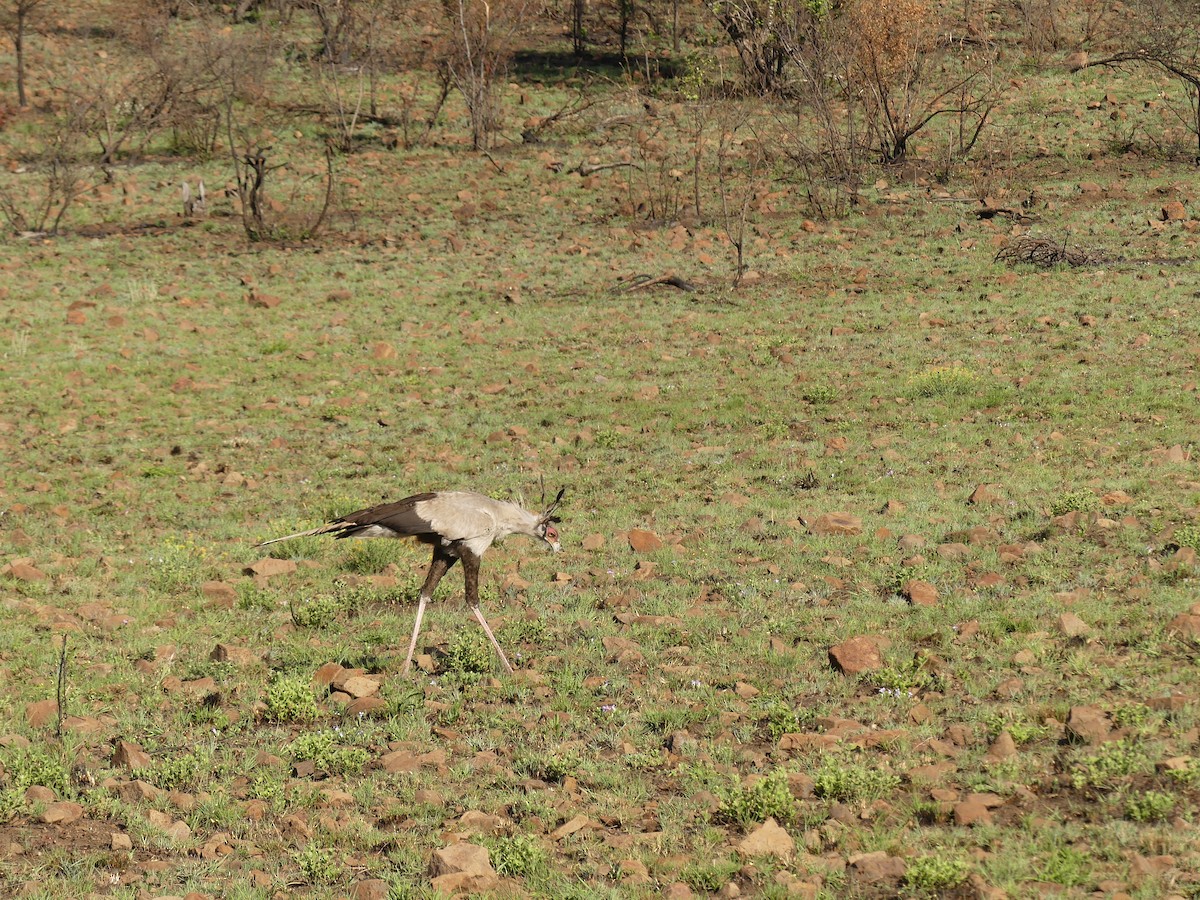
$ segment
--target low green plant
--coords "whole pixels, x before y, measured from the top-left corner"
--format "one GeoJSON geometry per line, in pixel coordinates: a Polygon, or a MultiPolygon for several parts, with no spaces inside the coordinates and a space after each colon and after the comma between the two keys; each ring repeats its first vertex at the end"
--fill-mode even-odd
{"type": "Polygon", "coordinates": [[[1173,769],[1168,769],[1166,773],[1170,779],[1182,785],[1193,789],[1200,788],[1200,759],[1190,759],[1184,767],[1173,769]]]}
{"type": "Polygon", "coordinates": [[[295,625],[302,628],[317,629],[323,628],[337,619],[345,611],[345,605],[341,598],[334,594],[326,594],[298,603],[290,604],[291,619],[295,625]]]}
{"type": "Polygon", "coordinates": [[[1175,529],[1172,536],[1172,540],[1175,545],[1181,548],[1188,548],[1200,553],[1200,525],[1194,524],[1187,524],[1179,526],[1175,529]]]}
{"type": "Polygon", "coordinates": [[[537,837],[526,834],[494,837],[487,842],[491,862],[498,875],[509,877],[526,877],[544,875],[549,871],[549,857],[546,849],[537,837]]]}
{"type": "Polygon", "coordinates": [[[904,877],[905,884],[918,891],[932,893],[953,889],[965,881],[969,873],[969,866],[965,861],[949,856],[939,855],[937,856],[920,856],[907,861],[904,877]]]}
{"type": "Polygon", "coordinates": [[[288,746],[293,759],[311,761],[320,769],[332,775],[346,775],[360,773],[370,757],[368,751],[362,748],[346,746],[337,741],[340,734],[332,730],[303,733],[288,746]]]}
{"type": "Polygon", "coordinates": [[[1166,820],[1174,810],[1177,800],[1172,794],[1161,791],[1150,790],[1130,797],[1127,801],[1125,810],[1126,814],[1131,820],[1142,823],[1166,820]]]}
{"type": "Polygon", "coordinates": [[[803,731],[805,717],[799,710],[783,700],[772,700],[764,704],[759,715],[759,721],[766,726],[773,742],[776,742],[785,734],[803,731]]]}
{"type": "Polygon", "coordinates": [[[911,394],[917,397],[930,398],[965,395],[973,392],[979,385],[980,379],[973,371],[959,364],[945,366],[935,366],[909,377],[908,386],[911,394]]]}
{"type": "Polygon", "coordinates": [[[580,757],[574,749],[564,751],[550,751],[538,753],[528,752],[515,758],[513,765],[517,772],[548,782],[561,782],[566,776],[574,774],[582,763],[580,757]]]}
{"type": "Polygon", "coordinates": [[[321,847],[313,842],[301,849],[296,851],[292,855],[292,859],[308,883],[313,884],[330,884],[338,880],[342,873],[342,868],[337,859],[334,849],[321,847]]]}
{"type": "Polygon", "coordinates": [[[1122,779],[1149,769],[1149,758],[1144,750],[1126,739],[1102,744],[1093,753],[1082,753],[1075,758],[1070,775],[1074,788],[1110,788],[1122,779]]]}
{"type": "Polygon", "coordinates": [[[319,712],[312,682],[307,677],[283,675],[274,679],[267,687],[265,701],[269,719],[278,722],[309,722],[315,719],[319,712]]]}
{"type": "Polygon", "coordinates": [[[22,794],[30,786],[41,786],[53,790],[61,797],[72,795],[70,769],[61,752],[56,752],[36,746],[18,747],[7,752],[2,758],[7,775],[8,788],[22,794]]]}
{"type": "Polygon", "coordinates": [[[1072,512],[1092,512],[1100,507],[1100,500],[1091,490],[1079,490],[1065,491],[1053,499],[1050,504],[1050,514],[1055,517],[1065,515],[1072,512]]]}
{"type": "Polygon", "coordinates": [[[792,822],[797,815],[796,801],[790,790],[787,770],[777,767],[766,776],[757,780],[748,787],[740,783],[734,783],[725,792],[717,812],[719,820],[736,824],[745,829],[762,822],[771,816],[780,822],[792,822]]]}
{"type": "Polygon", "coordinates": [[[141,778],[164,790],[195,790],[212,769],[212,753],[202,749],[196,749],[172,758],[156,760],[141,772],[141,778]]]}
{"type": "Polygon", "coordinates": [[[1060,846],[1053,851],[1041,865],[1038,872],[1039,880],[1055,883],[1067,888],[1082,886],[1091,879],[1092,863],[1089,854],[1069,846],[1060,846]]]}
{"type": "Polygon", "coordinates": [[[460,630],[451,641],[441,665],[446,671],[461,674],[483,674],[491,671],[493,650],[484,637],[474,631],[460,630]]]}
{"type": "Polygon", "coordinates": [[[708,894],[715,893],[731,881],[742,867],[742,861],[735,859],[727,858],[714,860],[707,863],[695,863],[684,868],[680,874],[683,881],[696,891],[708,894]]]}
{"type": "Polygon", "coordinates": [[[826,384],[814,384],[806,387],[801,394],[801,398],[807,403],[813,406],[827,406],[836,401],[838,394],[837,390],[834,386],[826,384]]]}
{"type": "Polygon", "coordinates": [[[830,756],[823,761],[820,768],[813,774],[815,796],[834,801],[847,802],[880,799],[899,786],[900,778],[896,775],[879,768],[830,756]]]}

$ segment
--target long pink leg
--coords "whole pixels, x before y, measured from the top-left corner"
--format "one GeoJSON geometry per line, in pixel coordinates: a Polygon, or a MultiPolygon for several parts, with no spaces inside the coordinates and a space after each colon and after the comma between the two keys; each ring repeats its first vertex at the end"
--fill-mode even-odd
{"type": "Polygon", "coordinates": [[[480,607],[476,605],[473,608],[474,615],[482,626],[486,634],[499,656],[501,661],[506,669],[511,675],[514,671],[482,613],[480,607]]]}
{"type": "Polygon", "coordinates": [[[425,609],[441,579],[453,564],[456,559],[441,552],[439,548],[435,548],[432,561],[425,581],[420,591],[419,598],[419,605],[407,655],[402,672],[406,675],[410,669],[420,630],[425,609]]]}
{"type": "Polygon", "coordinates": [[[419,604],[411,639],[406,659],[402,671],[404,675],[409,672],[417,643],[423,616],[428,600],[422,592],[419,598],[419,604]]]}
{"type": "Polygon", "coordinates": [[[480,562],[479,557],[469,552],[463,552],[462,557],[464,571],[465,589],[467,602],[471,605],[475,616],[482,626],[487,636],[507,671],[512,675],[514,671],[480,609],[478,595],[478,577],[480,562]]]}

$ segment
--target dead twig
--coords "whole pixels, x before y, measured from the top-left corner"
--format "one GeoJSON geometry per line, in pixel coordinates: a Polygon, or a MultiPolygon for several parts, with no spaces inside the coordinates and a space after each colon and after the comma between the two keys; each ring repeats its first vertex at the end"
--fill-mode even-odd
{"type": "Polygon", "coordinates": [[[639,274],[621,282],[614,291],[618,293],[629,293],[661,284],[665,284],[679,289],[686,292],[691,292],[696,290],[695,286],[676,275],[670,273],[655,277],[648,274],[639,274]]]}
{"type": "Polygon", "coordinates": [[[1112,261],[1108,255],[1097,251],[1090,252],[1067,247],[1065,238],[1061,243],[1047,238],[1021,237],[1000,248],[994,257],[995,261],[1011,264],[1030,264],[1040,268],[1051,268],[1061,265],[1077,267],[1104,264],[1112,261]]]}
{"type": "Polygon", "coordinates": [[[56,703],[57,707],[56,736],[61,741],[66,695],[67,634],[63,633],[59,658],[57,672],[56,703]]]}
{"type": "Polygon", "coordinates": [[[604,170],[629,167],[642,171],[642,166],[636,162],[627,161],[625,162],[618,162],[598,164],[589,164],[582,161],[576,169],[570,170],[578,173],[581,177],[586,177],[604,170]]]}

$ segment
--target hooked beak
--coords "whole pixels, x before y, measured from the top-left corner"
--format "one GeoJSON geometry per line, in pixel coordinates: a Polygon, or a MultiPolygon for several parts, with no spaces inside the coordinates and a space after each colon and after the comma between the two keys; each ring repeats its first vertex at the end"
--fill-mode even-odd
{"type": "Polygon", "coordinates": [[[545,538],[545,543],[549,546],[552,551],[556,553],[561,552],[562,548],[561,543],[557,540],[552,540],[545,538]]]}

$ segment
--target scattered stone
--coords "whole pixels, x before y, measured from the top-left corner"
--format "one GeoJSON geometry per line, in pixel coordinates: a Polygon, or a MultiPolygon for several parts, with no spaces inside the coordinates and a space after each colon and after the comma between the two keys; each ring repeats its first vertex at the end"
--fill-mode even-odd
{"type": "Polygon", "coordinates": [[[123,832],[113,832],[110,837],[110,849],[117,852],[128,851],[132,851],[133,847],[132,841],[129,835],[123,832]]]}
{"type": "Polygon", "coordinates": [[[201,594],[217,608],[232,609],[237,601],[237,594],[235,588],[230,584],[220,581],[206,581],[201,586],[201,594]]]}
{"type": "Polygon", "coordinates": [[[356,699],[372,695],[378,692],[381,686],[377,679],[369,676],[361,675],[346,679],[342,684],[338,685],[338,688],[356,699]]]}
{"type": "Polygon", "coordinates": [[[1011,758],[1017,754],[1017,748],[1015,742],[1010,733],[1006,731],[1002,731],[996,738],[990,746],[986,754],[986,758],[991,761],[1001,761],[1011,758]]]}
{"type": "Polygon", "coordinates": [[[897,542],[898,547],[904,552],[911,553],[926,546],[927,542],[923,536],[915,534],[906,534],[899,538],[897,542]]]}
{"type": "Polygon", "coordinates": [[[588,817],[583,815],[577,815],[553,831],[549,836],[550,840],[557,842],[570,835],[582,829],[588,825],[589,821],[588,817]]]}
{"type": "Polygon", "coordinates": [[[83,816],[84,810],[81,804],[65,801],[50,803],[39,816],[39,820],[47,824],[69,825],[77,821],[83,816]]]}
{"type": "Polygon", "coordinates": [[[271,557],[266,557],[244,568],[243,574],[267,578],[283,574],[290,574],[296,572],[297,566],[296,561],[278,559],[271,557]]]}
{"type": "Polygon", "coordinates": [[[58,706],[56,701],[52,699],[47,699],[26,704],[25,709],[26,720],[31,728],[40,728],[55,720],[58,713],[58,706]]]}
{"type": "Polygon", "coordinates": [[[873,884],[883,882],[897,882],[904,876],[906,869],[903,859],[890,855],[883,850],[874,852],[857,854],[850,857],[848,861],[848,872],[856,883],[873,884]]]}
{"type": "Polygon", "coordinates": [[[1196,637],[1200,636],[1200,616],[1192,613],[1180,613],[1171,619],[1168,625],[1168,630],[1176,633],[1185,637],[1196,637]]]}
{"type": "Polygon", "coordinates": [[[992,823],[992,816],[986,804],[978,799],[970,797],[953,805],[953,814],[955,823],[961,826],[988,825],[992,823]]]}
{"type": "Polygon", "coordinates": [[[131,770],[146,768],[151,764],[152,760],[150,756],[140,745],[122,740],[118,740],[111,758],[113,765],[131,770]]]}
{"type": "Polygon", "coordinates": [[[344,715],[353,718],[386,716],[390,705],[380,697],[372,696],[367,696],[355,700],[346,706],[344,715]]]}
{"type": "Polygon", "coordinates": [[[214,647],[210,654],[210,659],[219,662],[228,662],[238,665],[253,665],[260,661],[259,656],[251,649],[220,643],[214,647]]]}
{"type": "Polygon", "coordinates": [[[903,592],[913,606],[937,607],[938,595],[937,588],[928,582],[917,579],[911,579],[904,584],[903,592]]]}
{"type": "Polygon", "coordinates": [[[449,894],[461,892],[476,893],[490,891],[498,885],[498,878],[491,864],[488,851],[485,847],[468,843],[457,843],[435,850],[431,862],[432,883],[435,890],[449,894]]]}
{"type": "Polygon", "coordinates": [[[598,533],[588,534],[582,541],[581,544],[582,549],[589,551],[593,551],[601,549],[605,543],[605,539],[603,535],[598,533]]]}
{"type": "Polygon", "coordinates": [[[34,566],[30,560],[16,560],[0,569],[0,574],[5,574],[17,580],[29,582],[46,580],[48,577],[46,573],[34,566]]]}
{"type": "Polygon", "coordinates": [[[829,651],[829,657],[833,666],[846,675],[856,675],[883,667],[883,659],[877,640],[868,636],[857,636],[833,647],[829,651]]]}
{"type": "Polygon", "coordinates": [[[469,833],[478,833],[488,835],[501,831],[504,827],[504,820],[498,815],[488,814],[478,810],[470,810],[462,815],[459,820],[459,825],[462,830],[469,833]]]}
{"type": "Polygon", "coordinates": [[[627,538],[632,550],[639,553],[656,551],[663,547],[663,541],[653,532],[640,529],[633,529],[629,531],[627,538]]]}
{"type": "Polygon", "coordinates": [[[791,859],[795,851],[795,842],[789,833],[777,823],[773,817],[768,817],[764,823],[745,837],[737,846],[737,850],[746,857],[767,856],[774,856],[785,862],[791,859]]]}
{"type": "Polygon", "coordinates": [[[158,810],[152,809],[147,811],[146,816],[151,825],[158,829],[174,840],[179,841],[185,840],[191,836],[191,830],[185,822],[173,818],[169,815],[158,810]]]}
{"type": "Polygon", "coordinates": [[[1106,715],[1100,708],[1093,706],[1077,706],[1071,708],[1066,725],[1067,736],[1074,741],[1089,744],[1096,744],[1105,740],[1110,734],[1110,726],[1106,715]]]}
{"type": "Polygon", "coordinates": [[[1164,204],[1161,209],[1160,214],[1161,219],[1166,222],[1181,221],[1185,221],[1189,219],[1189,215],[1185,206],[1181,201],[1173,200],[1164,204]]]}
{"type": "Polygon", "coordinates": [[[810,532],[819,535],[834,535],[853,536],[862,534],[862,518],[843,512],[835,512],[821,515],[811,522],[806,523],[810,532]]]}
{"type": "Polygon", "coordinates": [[[390,773],[412,773],[420,770],[421,764],[419,757],[414,753],[402,749],[385,754],[380,760],[380,764],[384,771],[390,773]]]}
{"type": "Polygon", "coordinates": [[[25,790],[24,797],[27,803],[49,803],[54,802],[57,798],[55,791],[47,787],[40,785],[32,785],[25,790]]]}
{"type": "Polygon", "coordinates": [[[390,887],[387,881],[380,879],[369,879],[358,882],[354,887],[351,896],[353,900],[389,900],[390,887]]]}
{"type": "Polygon", "coordinates": [[[1056,629],[1067,638],[1076,638],[1085,636],[1090,632],[1090,627],[1074,613],[1068,612],[1060,615],[1056,621],[1056,629]]]}
{"type": "Polygon", "coordinates": [[[667,900],[690,900],[694,895],[690,887],[685,882],[672,882],[663,892],[661,896],[667,900]]]}
{"type": "Polygon", "coordinates": [[[998,503],[1004,500],[997,491],[998,485],[985,483],[980,483],[974,490],[968,499],[968,503],[975,505],[989,505],[998,503]]]}

